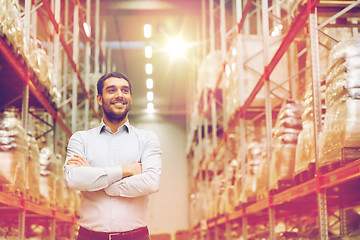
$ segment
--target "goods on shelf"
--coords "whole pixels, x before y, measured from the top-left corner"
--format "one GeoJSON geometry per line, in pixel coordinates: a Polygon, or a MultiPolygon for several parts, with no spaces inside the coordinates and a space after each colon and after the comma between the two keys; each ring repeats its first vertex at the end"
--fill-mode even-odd
{"type": "MultiPolygon", "coordinates": [[[[302,129],[299,134],[297,143],[296,147],[295,162],[294,172],[296,184],[303,182],[314,177],[315,169],[315,144],[314,127],[313,98],[312,87],[312,83],[308,83],[305,92],[303,102],[304,111],[301,117],[302,121],[302,129]]],[[[325,101],[325,82],[322,80],[320,89],[321,95],[321,118],[322,122],[324,122],[326,110],[325,101]]]]}
{"type": "Polygon", "coordinates": [[[26,136],[24,130],[21,126],[20,121],[16,117],[14,112],[5,112],[0,114],[0,162],[1,166],[0,171],[0,186],[3,191],[24,195],[25,193],[25,163],[28,158],[28,153],[26,136]]]}
{"type": "MultiPolygon", "coordinates": [[[[265,149],[264,138],[255,139],[248,144],[247,151],[247,163],[246,174],[244,179],[245,181],[244,188],[241,193],[240,198],[240,202],[247,203],[255,202],[256,200],[257,191],[259,188],[259,184],[257,180],[258,176],[258,172],[259,170],[266,160],[264,157],[263,153],[265,149]]],[[[268,183],[265,184],[268,185],[268,183]]]]}
{"type": "Polygon", "coordinates": [[[37,82],[38,86],[48,98],[56,104],[59,104],[60,98],[60,93],[56,86],[56,81],[52,64],[46,51],[43,47],[40,41],[31,37],[29,44],[25,40],[23,21],[23,14],[20,10],[19,1],[5,0],[0,1],[2,7],[0,9],[0,34],[5,36],[16,56],[22,56],[25,60],[27,64],[35,73],[39,81],[37,82]]]}
{"type": "Polygon", "coordinates": [[[270,190],[283,189],[290,187],[293,185],[296,147],[299,133],[301,131],[302,127],[301,115],[303,110],[301,106],[298,102],[291,100],[286,100],[282,105],[277,120],[273,129],[273,147],[271,159],[269,181],[269,186],[270,190]]]}
{"type": "MultiPolygon", "coordinates": [[[[320,139],[320,152],[319,167],[325,167],[333,163],[339,163],[347,160],[346,152],[348,148],[359,149],[360,143],[360,130],[359,126],[360,122],[360,40],[351,39],[342,42],[335,46],[331,51],[329,59],[328,75],[326,81],[326,96],[325,101],[327,109],[323,128],[320,139]]],[[[359,153],[355,156],[351,156],[352,160],[359,158],[359,153]]]]}
{"type": "MultiPolygon", "coordinates": [[[[237,52],[238,58],[242,58],[243,68],[243,75],[242,77],[244,81],[242,88],[243,88],[242,92],[244,93],[243,99],[247,99],[249,97],[261,75],[264,71],[264,61],[263,38],[262,36],[252,35],[247,36],[239,35],[240,41],[240,46],[237,47],[242,50],[237,52]]],[[[287,53],[286,52],[272,72],[270,79],[270,85],[272,89],[272,93],[280,98],[287,98],[290,87],[289,83],[287,80],[289,75],[288,68],[287,53]]],[[[271,37],[269,41],[269,56],[273,56],[278,49],[282,39],[278,37],[271,37]]],[[[264,106],[265,96],[265,91],[263,87],[256,96],[251,106],[264,106]]]]}
{"type": "Polygon", "coordinates": [[[15,47],[16,54],[23,55],[24,39],[23,24],[20,20],[21,18],[21,13],[19,3],[18,1],[8,0],[1,0],[0,17],[0,28],[2,31],[1,35],[5,34],[7,38],[15,47]]]}
{"type": "Polygon", "coordinates": [[[40,151],[37,143],[34,137],[30,134],[28,134],[27,137],[28,144],[29,150],[29,156],[26,162],[26,195],[28,200],[31,200],[35,202],[38,202],[40,197],[40,161],[39,163],[40,155],[40,151]]]}
{"type": "Polygon", "coordinates": [[[62,164],[53,152],[49,147],[45,147],[40,150],[40,203],[48,206],[54,207],[60,204],[63,200],[63,196],[61,195],[58,196],[57,193],[59,188],[64,187],[61,183],[63,175],[62,170],[62,164]]]}
{"type": "Polygon", "coordinates": [[[227,115],[226,119],[229,119],[240,106],[240,87],[238,73],[239,75],[238,64],[238,51],[237,44],[238,46],[238,38],[234,38],[230,50],[227,54],[226,64],[225,68],[226,80],[226,85],[224,97],[225,105],[225,114],[227,115]]]}

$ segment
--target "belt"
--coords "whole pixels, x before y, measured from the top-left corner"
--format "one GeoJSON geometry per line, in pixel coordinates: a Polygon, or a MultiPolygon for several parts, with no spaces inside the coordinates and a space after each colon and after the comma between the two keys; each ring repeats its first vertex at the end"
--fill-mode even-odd
{"type": "Polygon", "coordinates": [[[80,226],[79,232],[79,236],[83,237],[87,237],[89,239],[95,239],[100,240],[104,239],[109,240],[129,240],[138,238],[143,236],[147,236],[149,234],[148,229],[147,227],[143,227],[136,229],[128,231],[122,232],[98,232],[94,231],[81,227],[80,226]]]}

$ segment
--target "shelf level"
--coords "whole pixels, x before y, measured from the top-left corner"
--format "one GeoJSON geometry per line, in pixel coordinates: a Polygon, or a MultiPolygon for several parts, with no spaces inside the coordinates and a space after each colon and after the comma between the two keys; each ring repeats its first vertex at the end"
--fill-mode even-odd
{"type": "Polygon", "coordinates": [[[45,96],[38,87],[34,80],[29,76],[29,73],[25,66],[24,66],[14,54],[5,41],[0,37],[0,54],[5,58],[7,62],[16,73],[21,80],[24,86],[28,85],[31,92],[39,102],[45,109],[54,119],[56,123],[58,123],[69,137],[73,134],[72,133],[58,114],[56,110],[45,96]]]}
{"type": "MultiPolygon", "coordinates": [[[[339,185],[356,179],[360,177],[360,159],[357,160],[335,170],[319,176],[306,182],[288,189],[280,193],[273,195],[269,195],[265,198],[248,206],[241,207],[237,210],[231,213],[223,215],[207,221],[207,227],[212,228],[230,221],[236,220],[240,218],[258,213],[271,207],[278,206],[284,203],[289,202],[297,198],[303,197],[310,194],[315,193],[320,189],[324,189],[339,185]]],[[[195,232],[200,230],[200,225],[192,230],[195,232]]]]}
{"type": "Polygon", "coordinates": [[[31,202],[19,197],[17,197],[5,192],[0,192],[0,203],[8,206],[11,207],[17,208],[26,212],[38,214],[40,216],[52,218],[58,220],[65,222],[74,223],[76,222],[76,217],[68,214],[62,213],[53,208],[51,208],[37,204],[38,203],[31,202]]]}

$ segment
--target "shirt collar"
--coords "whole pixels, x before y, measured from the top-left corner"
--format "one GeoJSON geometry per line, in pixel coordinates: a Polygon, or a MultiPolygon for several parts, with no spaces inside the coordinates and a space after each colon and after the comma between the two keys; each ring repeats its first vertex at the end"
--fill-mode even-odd
{"type": "MultiPolygon", "coordinates": [[[[100,133],[104,131],[105,131],[105,129],[109,131],[110,132],[111,132],[110,128],[104,123],[103,118],[98,128],[99,133],[100,133]]],[[[129,120],[127,120],[123,125],[119,127],[117,132],[119,132],[119,131],[123,126],[128,133],[131,131],[131,127],[129,126],[131,126],[129,122],[129,120]]]]}

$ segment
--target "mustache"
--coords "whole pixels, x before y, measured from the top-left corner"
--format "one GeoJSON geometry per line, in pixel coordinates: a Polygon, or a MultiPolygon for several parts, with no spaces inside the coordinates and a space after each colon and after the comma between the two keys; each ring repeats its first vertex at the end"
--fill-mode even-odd
{"type": "Polygon", "coordinates": [[[110,102],[113,103],[127,103],[129,102],[125,99],[121,98],[117,98],[112,101],[110,102]]]}

